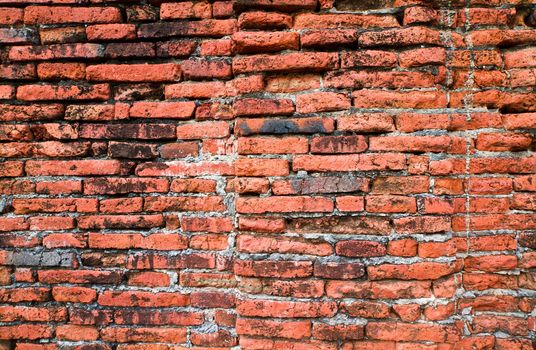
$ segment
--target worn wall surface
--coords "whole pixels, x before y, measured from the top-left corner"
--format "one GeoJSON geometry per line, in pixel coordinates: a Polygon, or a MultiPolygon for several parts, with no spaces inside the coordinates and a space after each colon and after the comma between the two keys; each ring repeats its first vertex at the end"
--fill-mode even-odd
{"type": "Polygon", "coordinates": [[[536,331],[536,161],[534,138],[536,127],[536,1],[530,0],[265,0],[201,1],[63,0],[0,0],[0,350],[142,350],[221,349],[365,350],[532,349],[536,331]]]}

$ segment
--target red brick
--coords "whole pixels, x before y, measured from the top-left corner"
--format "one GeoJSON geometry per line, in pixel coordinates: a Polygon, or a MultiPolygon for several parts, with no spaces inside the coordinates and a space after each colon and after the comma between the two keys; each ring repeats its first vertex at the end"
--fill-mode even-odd
{"type": "Polygon", "coordinates": [[[143,24],[138,28],[138,37],[145,38],[157,38],[181,35],[192,36],[223,36],[232,34],[235,30],[236,20],[232,19],[226,20],[216,20],[208,19],[192,22],[188,22],[187,24],[178,22],[166,22],[143,24]]]}
{"type": "Polygon", "coordinates": [[[432,284],[428,281],[342,281],[329,281],[326,287],[326,294],[333,298],[344,298],[349,297],[353,298],[384,299],[413,298],[429,297],[431,294],[430,288],[432,284]]]}
{"type": "Polygon", "coordinates": [[[53,160],[55,161],[28,161],[26,164],[26,172],[30,175],[107,175],[118,174],[120,171],[120,162],[113,160],[87,160],[59,161],[53,160]]]}
{"type": "Polygon", "coordinates": [[[256,217],[258,218],[244,217],[239,217],[239,227],[241,230],[248,231],[271,232],[274,233],[283,232],[285,228],[285,223],[282,219],[272,218],[256,217]]]}
{"type": "Polygon", "coordinates": [[[59,199],[37,199],[15,199],[13,203],[14,212],[18,214],[23,214],[39,212],[47,212],[51,213],[60,212],[97,212],[97,201],[94,199],[75,199],[71,198],[59,199]]]}
{"type": "Polygon", "coordinates": [[[175,211],[179,210],[188,211],[223,211],[225,206],[224,206],[222,198],[218,196],[208,196],[204,198],[200,197],[190,197],[184,196],[182,197],[153,197],[145,199],[144,204],[144,210],[156,212],[165,211],[175,211]]]}
{"type": "Polygon", "coordinates": [[[35,67],[33,64],[2,64],[0,67],[0,77],[4,79],[11,80],[25,80],[35,78],[36,74],[35,67]]]}
{"type": "Polygon", "coordinates": [[[405,168],[405,156],[398,154],[386,153],[383,154],[349,155],[317,156],[295,156],[293,163],[293,170],[321,171],[358,171],[385,170],[389,169],[394,170],[399,170],[405,168]]]}
{"type": "Polygon", "coordinates": [[[520,151],[525,150],[531,145],[533,141],[532,137],[528,134],[508,133],[479,133],[477,139],[476,144],[476,148],[483,151],[493,151],[497,152],[502,151],[520,151]]]}
{"type": "Polygon", "coordinates": [[[223,138],[229,136],[229,127],[228,123],[221,121],[223,122],[200,122],[193,124],[189,124],[179,125],[177,128],[177,138],[180,140],[203,139],[204,138],[223,138]]]}
{"type": "Polygon", "coordinates": [[[475,158],[470,161],[470,172],[475,174],[486,173],[527,173],[531,171],[528,169],[533,169],[536,158],[531,156],[525,157],[515,159],[509,158],[475,158]]]}
{"type": "Polygon", "coordinates": [[[504,53],[504,63],[506,68],[518,68],[522,67],[533,66],[533,61],[536,57],[536,50],[531,47],[513,51],[508,51],[504,53]]]}
{"type": "Polygon", "coordinates": [[[150,307],[155,307],[162,306],[166,307],[179,306],[185,306],[189,301],[189,296],[176,293],[165,292],[155,293],[139,291],[126,291],[120,292],[106,291],[98,296],[98,304],[105,306],[127,306],[150,307]]]}
{"type": "Polygon", "coordinates": [[[301,35],[300,40],[302,47],[314,47],[318,48],[323,47],[335,47],[345,45],[356,44],[358,37],[358,31],[349,29],[347,30],[344,29],[340,30],[309,30],[301,35]]]}
{"type": "Polygon", "coordinates": [[[253,214],[273,212],[279,213],[284,212],[331,212],[334,206],[332,201],[330,199],[319,197],[302,197],[298,196],[290,197],[282,197],[262,198],[238,198],[236,203],[237,211],[240,213],[246,213],[253,214]]]}
{"type": "Polygon", "coordinates": [[[124,343],[129,342],[160,342],[181,343],[185,341],[187,336],[187,332],[185,328],[143,328],[121,327],[114,328],[110,327],[111,328],[105,328],[100,331],[100,335],[103,341],[124,343]]]}
{"type": "Polygon", "coordinates": [[[233,102],[233,108],[235,116],[246,116],[275,115],[288,115],[294,113],[294,105],[292,101],[287,99],[282,100],[266,99],[241,99],[233,102]]]}
{"type": "Polygon", "coordinates": [[[182,62],[180,66],[182,70],[184,79],[187,80],[220,79],[228,79],[232,77],[232,73],[231,64],[226,61],[220,60],[191,59],[182,62]]]}
{"type": "Polygon", "coordinates": [[[386,249],[384,245],[378,242],[368,241],[354,240],[356,241],[341,241],[336,244],[336,252],[338,255],[350,257],[369,257],[382,256],[386,254],[386,249]]]}
{"type": "Polygon", "coordinates": [[[517,265],[517,260],[516,256],[508,255],[496,255],[494,256],[482,256],[468,257],[464,259],[465,269],[468,271],[478,271],[493,272],[514,269],[517,265]]]}
{"type": "Polygon", "coordinates": [[[232,95],[231,91],[228,90],[225,83],[221,82],[186,82],[182,83],[176,84],[166,86],[165,93],[167,98],[197,98],[202,99],[214,97],[222,97],[232,95]]]}
{"type": "Polygon", "coordinates": [[[235,126],[235,134],[242,136],[246,136],[256,134],[285,134],[302,133],[306,134],[323,133],[328,133],[334,131],[334,120],[330,118],[324,118],[310,117],[312,118],[288,119],[261,118],[259,119],[239,119],[235,126]]]}
{"type": "Polygon", "coordinates": [[[232,35],[232,39],[235,51],[241,54],[249,53],[272,52],[287,50],[297,50],[299,47],[299,37],[298,33],[290,32],[238,32],[232,35]]]}
{"type": "Polygon", "coordinates": [[[49,326],[34,324],[36,325],[29,324],[22,325],[10,326],[8,325],[0,326],[0,339],[20,339],[35,340],[43,338],[48,338],[52,336],[53,332],[53,328],[49,326]]]}
{"type": "Polygon", "coordinates": [[[316,317],[331,317],[336,313],[337,307],[335,303],[331,302],[297,302],[275,301],[251,300],[239,300],[237,304],[237,311],[240,316],[248,316],[269,317],[273,316],[281,318],[292,318],[301,317],[305,318],[316,317]]]}
{"type": "Polygon", "coordinates": [[[409,27],[411,28],[396,29],[374,32],[367,32],[362,34],[359,39],[360,45],[367,47],[384,45],[389,46],[404,46],[425,44],[436,45],[441,45],[440,32],[426,27],[409,27]]]}
{"type": "Polygon", "coordinates": [[[74,43],[84,41],[86,37],[85,28],[81,26],[77,26],[73,27],[44,28],[40,29],[40,36],[42,44],[51,44],[70,43],[74,43]]]}
{"type": "Polygon", "coordinates": [[[47,6],[29,6],[25,8],[24,17],[24,22],[28,24],[45,24],[68,23],[95,23],[118,22],[121,20],[121,14],[119,8],[111,7],[77,7],[57,6],[53,7],[47,6]]]}
{"type": "Polygon", "coordinates": [[[238,154],[268,154],[307,153],[308,149],[308,140],[304,138],[296,137],[275,138],[261,137],[242,137],[238,139],[238,154]]]}
{"type": "Polygon", "coordinates": [[[286,12],[291,12],[299,10],[308,10],[315,9],[316,5],[316,1],[312,0],[248,0],[238,0],[234,6],[235,10],[250,9],[250,8],[257,9],[272,10],[276,10],[286,12]]]}
{"type": "Polygon", "coordinates": [[[425,87],[431,87],[442,81],[442,76],[421,72],[390,72],[359,70],[352,70],[348,71],[331,73],[326,73],[326,86],[336,88],[381,88],[385,87],[390,88],[425,87]]]}
{"type": "Polygon", "coordinates": [[[364,15],[354,14],[325,14],[319,15],[318,14],[306,14],[301,14],[296,17],[294,21],[294,28],[331,28],[336,27],[340,28],[369,27],[395,27],[400,26],[393,16],[364,15]]]}
{"type": "Polygon", "coordinates": [[[233,295],[220,292],[193,292],[190,296],[190,301],[192,306],[202,308],[231,308],[235,306],[235,296],[233,295]]]}
{"type": "Polygon", "coordinates": [[[195,50],[197,46],[195,42],[186,40],[174,40],[170,41],[158,42],[156,45],[156,52],[157,56],[162,57],[186,57],[192,54],[195,50]]]}
{"type": "Polygon", "coordinates": [[[0,38],[4,44],[26,44],[35,43],[38,41],[37,37],[37,33],[35,30],[28,28],[0,28],[0,38]]]}
{"type": "Polygon", "coordinates": [[[181,76],[181,70],[179,65],[171,63],[167,63],[163,64],[114,64],[92,65],[87,67],[86,72],[87,79],[90,81],[107,81],[150,82],[178,81],[181,76]]]}
{"type": "Polygon", "coordinates": [[[414,49],[405,51],[399,54],[399,62],[402,67],[413,67],[429,65],[433,64],[438,65],[444,64],[446,60],[446,54],[445,49],[441,48],[423,48],[419,49],[414,49]]]}
{"type": "Polygon", "coordinates": [[[445,94],[441,92],[428,91],[424,92],[394,92],[367,90],[360,90],[353,93],[354,102],[354,106],[361,108],[411,108],[415,109],[428,108],[444,108],[447,106],[447,102],[445,94]]]}
{"type": "Polygon", "coordinates": [[[389,114],[383,113],[373,113],[369,114],[362,114],[342,116],[337,119],[337,130],[363,132],[369,133],[372,132],[386,132],[395,130],[393,119],[389,114]]]}
{"type": "Polygon", "coordinates": [[[216,1],[213,5],[213,17],[218,18],[223,18],[233,16],[234,14],[233,4],[232,1],[216,1]]]}
{"type": "Polygon", "coordinates": [[[137,166],[136,173],[139,176],[160,176],[164,174],[168,176],[172,174],[178,174],[194,176],[211,174],[234,175],[235,171],[233,164],[228,162],[205,162],[193,163],[189,162],[175,161],[176,162],[158,163],[144,163],[137,166]]]}
{"type": "Polygon", "coordinates": [[[112,215],[90,216],[78,217],[78,227],[84,229],[112,228],[123,229],[144,229],[156,227],[161,227],[163,224],[163,216],[156,214],[152,215],[112,215]]]}
{"type": "Polygon", "coordinates": [[[214,193],[216,190],[216,183],[214,180],[196,179],[174,179],[171,184],[171,192],[178,192],[201,193],[214,193]]]}
{"type": "Polygon", "coordinates": [[[279,277],[283,278],[306,277],[312,275],[313,267],[311,263],[307,261],[252,261],[236,260],[234,263],[234,273],[241,276],[260,277],[279,277]]]}
{"type": "Polygon", "coordinates": [[[59,100],[64,100],[68,101],[75,100],[107,100],[110,95],[110,86],[107,84],[100,84],[77,86],[79,85],[39,85],[23,85],[18,87],[17,92],[17,98],[26,101],[59,100]]]}
{"type": "Polygon", "coordinates": [[[451,226],[450,221],[448,217],[440,216],[421,216],[419,217],[409,217],[394,219],[394,225],[397,232],[402,233],[429,233],[446,231],[450,230],[451,226]]]}
{"type": "Polygon", "coordinates": [[[318,75],[310,74],[305,74],[303,75],[287,75],[267,77],[266,90],[270,92],[289,92],[287,93],[317,88],[321,87],[320,86],[320,78],[318,75]]]}
{"type": "Polygon", "coordinates": [[[160,12],[160,18],[165,19],[174,19],[197,18],[210,18],[212,13],[210,4],[206,2],[185,2],[181,3],[165,3],[161,5],[160,12]]]}
{"type": "Polygon", "coordinates": [[[96,340],[99,336],[99,332],[95,327],[89,326],[62,325],[56,328],[56,337],[63,340],[82,341],[89,341],[96,340]]]}
{"type": "Polygon", "coordinates": [[[5,85],[0,85],[0,99],[9,99],[13,97],[14,97],[15,92],[15,88],[13,86],[5,85]]]}
{"type": "Polygon", "coordinates": [[[366,325],[366,332],[368,336],[373,339],[403,341],[425,341],[442,342],[453,339],[455,331],[452,326],[433,325],[425,324],[414,324],[391,322],[372,322],[366,325]]]}
{"type": "Polygon", "coordinates": [[[410,238],[402,238],[404,239],[393,240],[388,243],[387,252],[389,255],[409,257],[414,256],[417,254],[418,243],[414,239],[410,238]]]}
{"type": "Polygon", "coordinates": [[[285,72],[308,71],[322,71],[337,68],[338,64],[338,55],[330,53],[317,53],[304,52],[300,53],[291,53],[279,55],[257,55],[246,57],[241,57],[233,59],[233,72],[238,73],[247,73],[263,71],[272,72],[285,72]]]}
{"type": "Polygon", "coordinates": [[[373,50],[366,50],[362,51],[345,52],[341,53],[341,68],[364,67],[384,67],[395,66],[397,62],[397,58],[396,54],[387,51],[373,50]]]}
{"type": "Polygon", "coordinates": [[[81,63],[42,63],[37,66],[37,73],[40,79],[47,80],[59,80],[63,79],[78,80],[83,80],[85,77],[85,64],[81,63]]]}
{"type": "Polygon", "coordinates": [[[316,93],[297,95],[296,106],[297,112],[302,113],[309,113],[329,111],[334,111],[348,109],[351,104],[349,98],[344,94],[328,92],[320,92],[316,93]]]}
{"type": "Polygon", "coordinates": [[[15,8],[4,7],[0,8],[0,23],[3,24],[19,24],[23,22],[23,19],[24,11],[25,10],[16,8],[15,8]]]}
{"type": "Polygon", "coordinates": [[[303,254],[325,256],[332,254],[333,249],[332,249],[330,244],[322,241],[280,238],[256,237],[254,236],[240,235],[237,240],[237,250],[239,251],[251,253],[270,253],[293,254],[303,254]]]}
{"type": "Polygon", "coordinates": [[[241,176],[283,176],[288,175],[289,171],[289,166],[287,161],[282,159],[270,159],[239,158],[235,164],[235,171],[236,175],[241,176]]]}
{"type": "Polygon", "coordinates": [[[236,178],[227,182],[226,191],[230,192],[245,193],[263,193],[267,192],[270,186],[268,179],[256,178],[236,178]]]}
{"type": "Polygon", "coordinates": [[[364,210],[364,198],[360,196],[340,196],[336,198],[336,207],[339,211],[344,212],[358,212],[364,210]]]}
{"type": "Polygon", "coordinates": [[[409,7],[404,10],[404,17],[403,21],[405,25],[409,24],[420,23],[436,22],[438,18],[438,14],[436,10],[425,7],[415,6],[417,7],[409,7]]]}
{"type": "Polygon", "coordinates": [[[105,57],[116,58],[146,57],[152,57],[156,56],[155,45],[154,43],[144,42],[139,43],[110,43],[107,45],[104,53],[105,57]]]}
{"type": "Polygon", "coordinates": [[[228,56],[232,55],[232,41],[228,39],[222,39],[218,40],[211,40],[202,42],[200,46],[200,54],[203,56],[228,56]]]}
{"type": "Polygon", "coordinates": [[[311,321],[275,321],[256,319],[250,319],[238,318],[236,325],[237,334],[242,335],[261,336],[268,333],[278,338],[299,339],[305,338],[311,336],[311,321]]]}
{"type": "Polygon", "coordinates": [[[92,270],[46,270],[46,271],[38,271],[39,281],[43,283],[54,284],[66,283],[81,284],[93,283],[106,284],[117,284],[121,279],[121,273],[116,272],[92,270]]]}
{"type": "Polygon", "coordinates": [[[179,142],[181,143],[164,144],[159,148],[159,152],[161,157],[166,159],[183,158],[190,156],[197,156],[199,152],[198,149],[198,144],[195,142],[179,142]]]}
{"type": "Polygon", "coordinates": [[[364,327],[360,325],[343,324],[339,324],[333,325],[321,323],[314,323],[313,328],[313,336],[318,339],[323,340],[333,341],[346,340],[359,340],[364,338],[364,327]]]}
{"type": "Polygon", "coordinates": [[[362,136],[358,135],[359,136],[326,136],[316,137],[311,140],[311,153],[357,153],[364,152],[368,148],[368,144],[366,138],[362,136]]]}
{"type": "Polygon", "coordinates": [[[455,266],[443,263],[429,262],[424,262],[422,263],[415,263],[411,265],[400,265],[388,264],[368,267],[368,272],[370,280],[391,279],[398,279],[409,280],[416,279],[420,280],[435,279],[448,275],[456,271],[455,266]]]}
{"type": "Polygon", "coordinates": [[[187,119],[193,115],[195,108],[195,102],[135,102],[131,107],[129,113],[130,116],[136,118],[172,118],[187,119]]]}
{"type": "Polygon", "coordinates": [[[229,333],[228,331],[224,330],[220,330],[212,333],[199,333],[193,332],[190,336],[191,340],[194,345],[207,346],[233,346],[237,345],[237,338],[229,333]]]}
{"type": "Polygon", "coordinates": [[[238,26],[242,29],[289,29],[292,25],[292,17],[288,15],[280,13],[274,12],[249,11],[241,14],[238,19],[238,26]]]}
{"type": "Polygon", "coordinates": [[[102,24],[98,25],[91,25],[86,27],[87,39],[90,41],[113,40],[134,39],[136,36],[135,25],[131,24],[102,24]]]}

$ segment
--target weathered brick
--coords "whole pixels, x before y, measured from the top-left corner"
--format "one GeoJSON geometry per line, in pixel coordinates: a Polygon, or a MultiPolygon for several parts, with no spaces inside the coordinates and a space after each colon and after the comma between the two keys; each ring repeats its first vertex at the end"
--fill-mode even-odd
{"type": "Polygon", "coordinates": [[[372,27],[396,27],[399,25],[395,17],[389,15],[385,16],[353,14],[321,14],[321,15],[305,13],[297,15],[294,21],[294,28],[333,28],[372,27]]]}
{"type": "Polygon", "coordinates": [[[181,3],[164,3],[160,8],[160,18],[165,19],[175,19],[198,18],[210,18],[212,14],[211,7],[210,3],[204,2],[185,2],[181,3]]]}
{"type": "Polygon", "coordinates": [[[239,54],[265,52],[276,52],[286,50],[297,50],[299,46],[299,36],[297,33],[289,32],[238,32],[232,35],[232,39],[235,51],[239,54]]]}
{"type": "Polygon", "coordinates": [[[244,9],[254,9],[271,10],[275,10],[285,12],[291,12],[299,10],[312,10],[316,8],[316,0],[238,0],[233,5],[234,9],[240,11],[244,9]]]}
{"type": "Polygon", "coordinates": [[[533,132],[536,126],[535,10],[520,0],[431,1],[425,0],[185,0],[177,1],[55,0],[0,0],[0,100],[0,304],[0,350],[137,350],[228,349],[362,350],[531,349],[536,322],[531,291],[536,290],[536,182],[533,132]]]}
{"type": "Polygon", "coordinates": [[[102,101],[107,100],[110,96],[110,88],[109,84],[80,85],[39,85],[23,85],[18,87],[17,92],[17,98],[24,101],[36,101],[59,100],[71,101],[76,100],[97,100],[102,101]]]}
{"type": "Polygon", "coordinates": [[[134,102],[130,108],[129,113],[130,116],[136,118],[174,118],[185,119],[190,117],[193,115],[195,108],[195,102],[134,102]]]}
{"type": "Polygon", "coordinates": [[[396,29],[374,32],[367,32],[362,34],[359,39],[360,45],[367,47],[378,46],[402,46],[426,44],[433,45],[441,45],[440,32],[426,27],[409,27],[411,28],[396,29]]]}
{"type": "Polygon", "coordinates": [[[331,111],[344,110],[349,108],[351,104],[349,98],[344,94],[328,92],[320,92],[316,93],[297,95],[296,106],[297,112],[302,113],[309,113],[331,111]]]}
{"type": "Polygon", "coordinates": [[[252,119],[239,119],[235,126],[235,133],[242,136],[247,136],[257,134],[300,134],[331,133],[334,129],[334,120],[330,118],[319,118],[313,117],[311,118],[289,119],[276,119],[272,118],[252,119]]]}
{"type": "Polygon", "coordinates": [[[127,65],[117,64],[91,65],[86,68],[86,76],[89,81],[107,81],[146,82],[178,81],[181,76],[180,66],[176,64],[169,63],[165,64],[131,64],[127,65]]]}
{"type": "Polygon", "coordinates": [[[339,47],[337,46],[356,44],[358,37],[358,30],[352,30],[348,29],[334,30],[331,29],[327,30],[319,29],[317,30],[309,30],[304,33],[300,36],[300,42],[303,47],[312,47],[316,48],[325,47],[339,47]]]}
{"type": "Polygon", "coordinates": [[[292,25],[292,16],[276,12],[251,11],[241,13],[238,19],[238,26],[242,29],[289,29],[292,25]]]}
{"type": "Polygon", "coordinates": [[[337,68],[338,64],[338,55],[330,53],[316,53],[304,52],[302,53],[291,53],[279,55],[257,55],[245,57],[238,57],[233,60],[233,72],[238,73],[248,73],[261,71],[274,72],[318,71],[333,69],[337,68]]]}
{"type": "Polygon", "coordinates": [[[182,22],[161,22],[145,24],[141,24],[138,29],[138,37],[143,38],[158,38],[176,36],[194,36],[209,37],[230,35],[234,33],[236,24],[234,19],[220,20],[207,19],[193,22],[186,21],[182,22]]]}
{"type": "Polygon", "coordinates": [[[86,35],[85,28],[81,26],[76,26],[74,27],[69,27],[47,28],[42,28],[39,33],[42,44],[50,44],[73,43],[83,41],[86,39],[86,35]]]}
{"type": "Polygon", "coordinates": [[[113,40],[132,39],[136,37],[135,25],[131,24],[99,24],[97,25],[91,25],[86,27],[87,39],[91,41],[109,40],[113,40]]]}
{"type": "Polygon", "coordinates": [[[85,64],[81,63],[42,63],[37,66],[37,73],[40,79],[47,80],[59,80],[63,79],[78,80],[83,80],[85,77],[85,64]]]}
{"type": "Polygon", "coordinates": [[[77,7],[57,6],[53,7],[49,6],[29,6],[25,8],[24,17],[24,22],[28,24],[45,24],[68,23],[94,23],[117,22],[121,21],[121,14],[119,8],[113,7],[77,7]]]}

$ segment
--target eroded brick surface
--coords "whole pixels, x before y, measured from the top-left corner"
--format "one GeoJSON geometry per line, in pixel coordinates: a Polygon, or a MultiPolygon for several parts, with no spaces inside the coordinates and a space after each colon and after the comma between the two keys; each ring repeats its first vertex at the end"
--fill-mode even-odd
{"type": "Polygon", "coordinates": [[[533,151],[536,123],[536,10],[534,1],[480,0],[220,0],[216,1],[0,0],[0,350],[180,350],[184,349],[405,350],[528,350],[536,347],[536,156],[533,151]]]}

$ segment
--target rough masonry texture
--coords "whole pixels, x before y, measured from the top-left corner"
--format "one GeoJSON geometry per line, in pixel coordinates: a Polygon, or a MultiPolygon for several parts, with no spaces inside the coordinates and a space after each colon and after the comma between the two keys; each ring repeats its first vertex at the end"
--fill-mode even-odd
{"type": "Polygon", "coordinates": [[[536,350],[536,91],[536,0],[263,0],[189,1],[77,0],[0,0],[0,350],[180,350],[184,349],[307,350],[536,350]]]}

